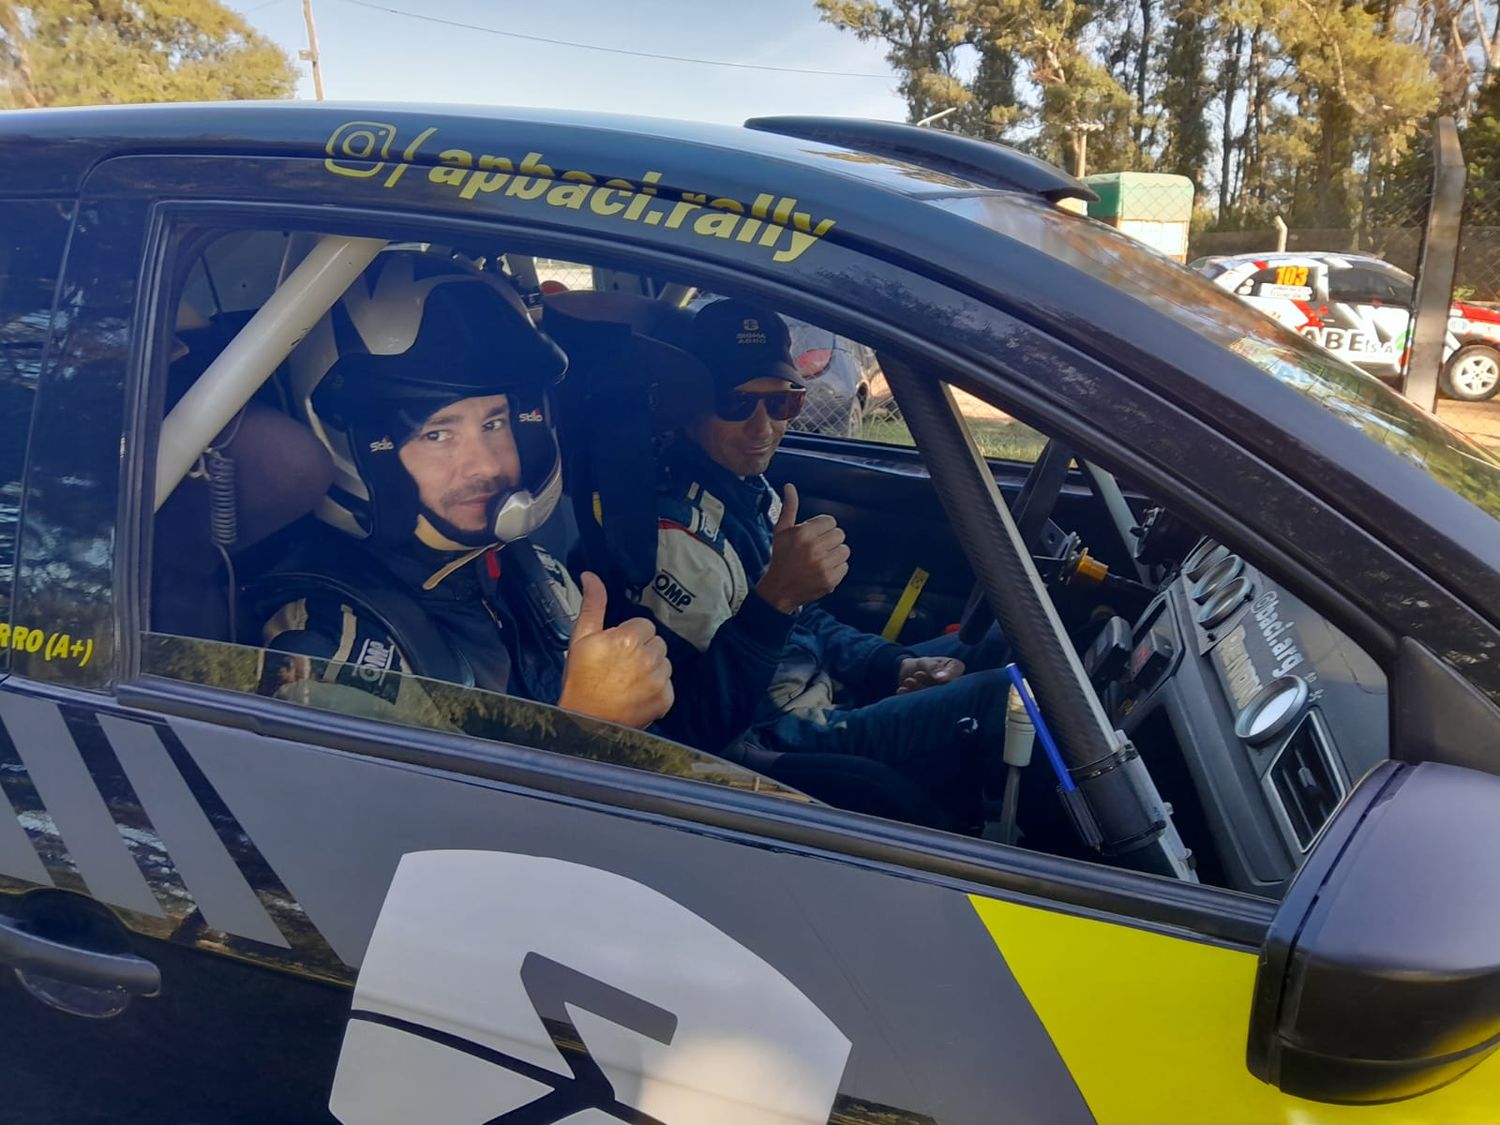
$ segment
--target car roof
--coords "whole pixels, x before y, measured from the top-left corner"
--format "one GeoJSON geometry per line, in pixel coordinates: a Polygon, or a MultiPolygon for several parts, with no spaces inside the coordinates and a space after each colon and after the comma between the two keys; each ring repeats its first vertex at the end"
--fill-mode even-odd
{"type": "MultiPolygon", "coordinates": [[[[982,180],[935,168],[933,161],[913,162],[833,143],[751,128],[612,114],[510,107],[286,101],[274,102],[184,103],[8,111],[0,116],[0,155],[9,170],[0,194],[75,191],[89,168],[110,156],[147,153],[326,157],[332,127],[355,120],[400,126],[418,120],[466,135],[503,125],[541,126],[582,137],[628,137],[648,163],[665,149],[712,150],[713,159],[732,172],[736,166],[776,161],[914,196],[986,187],[982,180]]],[[[765,119],[765,124],[823,119],[790,119],[765,119]]],[[[1053,169],[1060,181],[1072,179],[1053,169]]],[[[1017,152],[1017,161],[1032,161],[1017,152]]]]}
{"type": "Polygon", "coordinates": [[[1357,265],[1372,265],[1390,267],[1390,263],[1376,256],[1367,254],[1321,251],[1274,251],[1212,256],[1199,259],[1193,262],[1194,269],[1212,265],[1227,269],[1239,266],[1266,263],[1317,262],[1337,268],[1346,268],[1357,265]]]}
{"type": "MultiPolygon", "coordinates": [[[[1208,281],[1096,221],[1052,206],[1059,194],[1090,194],[1077,180],[1008,149],[915,127],[828,119],[781,119],[779,129],[705,125],[588,113],[472,107],[280,102],[9,111],[0,115],[1,196],[73,197],[93,171],[108,191],[195,182],[191,160],[174,169],[155,155],[199,157],[214,184],[235,176],[232,158],[299,159],[328,174],[327,185],[387,189],[408,168],[427,168],[433,185],[457,152],[464,168],[542,164],[604,186],[618,177],[641,196],[681,194],[739,207],[780,208],[771,221],[813,243],[821,239],[910,274],[989,303],[1003,315],[1054,332],[1059,340],[1128,369],[1128,377],[1180,402],[1237,403],[1217,423],[1257,450],[1292,423],[1347,442],[1346,423],[1303,394],[1262,393],[1244,401],[1234,373],[1251,362],[1240,356],[1225,364],[1225,331],[1250,337],[1269,331],[1255,313],[1208,281]],[[357,126],[390,133],[389,153],[343,152],[335,146],[342,130],[357,126]],[[996,187],[1007,177],[984,167],[987,159],[1022,166],[1056,191],[996,187]],[[395,166],[386,182],[369,182],[370,168],[384,160],[395,166]],[[146,156],[121,169],[122,181],[110,174],[111,157],[146,156]],[[505,164],[487,165],[485,154],[505,154],[505,164]]],[[[1385,495],[1400,491],[1399,462],[1368,435],[1347,454],[1338,472],[1385,495]]],[[[742,240],[692,234],[694,260],[744,273],[771,271],[771,251],[747,267],[742,240]]],[[[1431,506],[1421,516],[1442,541],[1467,544],[1475,538],[1468,509],[1431,506]]],[[[826,286],[820,258],[775,257],[781,285],[826,286]]],[[[666,224],[647,225],[632,236],[642,243],[675,238],[666,224]]],[[[1432,541],[1413,527],[1410,539],[1432,541]]],[[[1500,525],[1491,535],[1500,553],[1500,525]]]]}

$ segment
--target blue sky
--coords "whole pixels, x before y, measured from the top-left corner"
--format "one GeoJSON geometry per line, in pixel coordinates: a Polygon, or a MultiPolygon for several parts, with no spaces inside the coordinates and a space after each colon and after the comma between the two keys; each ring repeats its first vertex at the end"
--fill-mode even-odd
{"type": "MultiPolygon", "coordinates": [[[[597,110],[732,123],[760,114],[811,113],[905,120],[905,110],[880,48],[820,21],[811,0],[749,0],[690,3],[685,0],[530,0],[371,0],[368,7],[346,0],[314,0],[326,98],[344,100],[471,103],[597,110]],[[871,78],[772,72],[634,57],[532,42],[450,26],[378,9],[388,9],[535,36],[649,52],[739,63],[888,76],[871,78]]],[[[227,0],[261,32],[294,55],[307,44],[300,0],[227,0]]],[[[313,98],[307,63],[300,63],[299,97],[313,98]]]]}

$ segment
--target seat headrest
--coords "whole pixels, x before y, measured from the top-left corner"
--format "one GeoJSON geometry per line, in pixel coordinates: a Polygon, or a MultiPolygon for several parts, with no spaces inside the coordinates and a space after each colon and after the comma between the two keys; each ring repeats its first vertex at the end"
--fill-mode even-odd
{"type": "Polygon", "coordinates": [[[677,346],[685,344],[694,313],[661,301],[634,294],[587,291],[568,291],[543,297],[544,323],[548,314],[557,313],[577,321],[624,325],[634,333],[677,346]]]}
{"type": "Polygon", "coordinates": [[[543,328],[569,356],[569,369],[561,390],[565,400],[592,402],[596,410],[606,411],[621,397],[644,396],[650,405],[653,432],[666,433],[681,428],[712,409],[712,379],[699,359],[663,338],[684,339],[683,328],[693,315],[660,302],[630,295],[583,292],[554,295],[544,301],[543,328]]]}

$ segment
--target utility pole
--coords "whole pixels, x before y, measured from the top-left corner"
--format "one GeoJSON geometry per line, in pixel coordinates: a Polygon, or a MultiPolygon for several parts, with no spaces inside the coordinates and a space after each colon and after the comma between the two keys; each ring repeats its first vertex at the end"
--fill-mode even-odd
{"type": "Polygon", "coordinates": [[[310,63],[316,101],[324,100],[317,33],[312,10],[311,0],[301,0],[308,36],[309,47],[299,51],[299,57],[310,63]]]}
{"type": "Polygon", "coordinates": [[[1102,131],[1104,126],[1100,121],[1075,121],[1068,127],[1068,131],[1073,135],[1075,152],[1075,177],[1083,179],[1086,169],[1086,147],[1088,134],[1102,131]]]}

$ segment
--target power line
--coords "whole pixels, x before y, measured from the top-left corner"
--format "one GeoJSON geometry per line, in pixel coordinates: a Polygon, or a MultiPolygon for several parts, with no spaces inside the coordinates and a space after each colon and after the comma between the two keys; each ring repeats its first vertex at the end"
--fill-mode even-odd
{"type": "Polygon", "coordinates": [[[844,72],[696,58],[632,50],[563,40],[514,32],[401,10],[363,0],[341,0],[348,4],[427,22],[527,41],[585,50],[659,60],[751,70],[826,76],[890,80],[893,75],[856,72],[844,72]]]}

